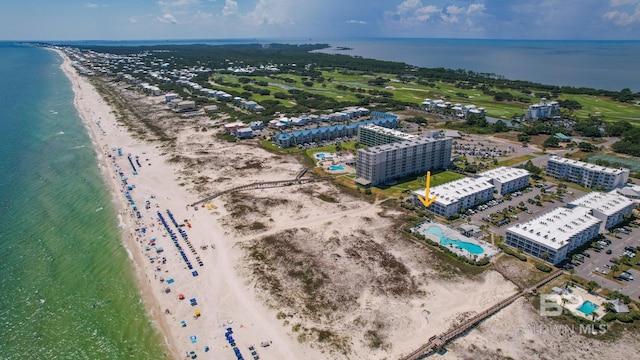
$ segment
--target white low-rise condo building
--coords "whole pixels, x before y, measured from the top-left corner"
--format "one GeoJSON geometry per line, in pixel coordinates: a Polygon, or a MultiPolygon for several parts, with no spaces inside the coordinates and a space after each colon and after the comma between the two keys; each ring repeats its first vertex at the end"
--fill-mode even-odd
{"type": "MultiPolygon", "coordinates": [[[[429,198],[436,196],[436,200],[425,209],[445,218],[450,218],[464,210],[493,199],[493,196],[495,188],[491,182],[491,179],[484,177],[479,177],[475,178],[464,178],[431,188],[429,198]]],[[[413,201],[416,206],[423,206],[419,200],[418,196],[425,197],[425,189],[413,191],[413,201]]]]}
{"type": "Polygon", "coordinates": [[[625,186],[630,174],[630,170],[625,168],[610,168],[552,155],[547,162],[546,175],[558,179],[578,184],[588,188],[600,188],[605,191],[610,191],[616,188],[625,186]]]}
{"type": "Polygon", "coordinates": [[[424,173],[429,170],[441,169],[450,166],[451,160],[452,138],[441,138],[437,139],[424,137],[387,144],[357,150],[356,161],[356,183],[366,186],[384,183],[406,176],[424,173]]]}
{"type": "Polygon", "coordinates": [[[358,142],[368,146],[375,146],[408,140],[415,139],[419,137],[396,130],[372,124],[371,124],[358,127],[358,142]]]}
{"type": "Polygon", "coordinates": [[[631,214],[636,205],[634,201],[624,196],[610,193],[592,192],[570,202],[567,207],[572,207],[581,206],[592,210],[591,214],[602,221],[600,231],[604,231],[613,227],[623,221],[625,215],[631,214]]]}
{"type": "Polygon", "coordinates": [[[529,186],[530,174],[527,170],[519,168],[503,167],[492,169],[478,174],[478,176],[483,177],[490,178],[492,183],[499,194],[504,195],[524,188],[529,186]]]}
{"type": "Polygon", "coordinates": [[[505,243],[516,249],[521,249],[526,253],[556,265],[564,260],[568,253],[596,237],[599,232],[602,221],[591,215],[591,209],[579,206],[571,209],[562,207],[556,208],[545,214],[521,224],[517,224],[507,229],[505,243]]]}

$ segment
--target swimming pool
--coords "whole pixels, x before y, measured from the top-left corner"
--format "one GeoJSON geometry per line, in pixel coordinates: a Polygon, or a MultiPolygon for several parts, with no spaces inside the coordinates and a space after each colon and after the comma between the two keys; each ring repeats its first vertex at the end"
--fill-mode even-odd
{"type": "Polygon", "coordinates": [[[343,165],[331,165],[330,167],[330,171],[341,171],[345,169],[343,165]]]}
{"type": "Polygon", "coordinates": [[[583,302],[580,307],[576,309],[581,312],[585,315],[587,316],[592,314],[595,310],[599,308],[599,306],[587,300],[588,301],[583,302]]]}
{"type": "Polygon", "coordinates": [[[453,245],[457,247],[465,250],[472,254],[477,255],[481,254],[485,251],[481,246],[468,242],[452,239],[446,236],[443,232],[441,228],[437,226],[431,226],[423,231],[427,234],[431,234],[439,237],[441,245],[446,246],[453,245]]]}
{"type": "Polygon", "coordinates": [[[323,153],[316,153],[316,155],[315,153],[316,157],[320,159],[324,159],[325,158],[325,154],[323,153]]]}

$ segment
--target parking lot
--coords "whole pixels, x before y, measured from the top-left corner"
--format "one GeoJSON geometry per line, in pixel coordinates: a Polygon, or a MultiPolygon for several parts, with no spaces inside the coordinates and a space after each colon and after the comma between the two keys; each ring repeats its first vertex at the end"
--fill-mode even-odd
{"type": "MultiPolygon", "coordinates": [[[[523,191],[521,195],[514,196],[509,200],[494,201],[474,209],[472,214],[461,219],[459,223],[468,222],[477,226],[489,225],[491,232],[505,236],[507,228],[517,223],[524,223],[530,219],[535,218],[559,206],[565,206],[569,202],[584,195],[584,192],[569,188],[563,197],[564,201],[554,200],[541,202],[542,206],[531,204],[527,201],[542,193],[542,188],[532,187],[530,191],[523,191]],[[512,217],[509,222],[501,226],[497,226],[489,222],[485,221],[490,214],[499,212],[510,207],[517,208],[522,201],[529,211],[523,211],[512,217]]],[[[611,244],[606,244],[600,252],[590,249],[585,252],[589,255],[584,257],[583,263],[574,261],[576,274],[584,279],[597,281],[602,288],[616,290],[629,296],[634,299],[639,299],[640,293],[640,273],[635,266],[627,271],[634,280],[614,280],[606,278],[602,273],[607,274],[613,265],[610,259],[620,259],[625,251],[625,247],[633,247],[640,246],[640,228],[632,228],[629,233],[619,232],[615,236],[609,235],[605,237],[611,244]],[[600,269],[600,273],[595,271],[600,269]]],[[[619,270],[616,275],[622,274],[619,270]]],[[[635,264],[637,260],[632,262],[635,264]]]]}
{"type": "MultiPolygon", "coordinates": [[[[585,251],[589,256],[584,256],[584,262],[574,262],[575,266],[576,275],[588,280],[593,280],[599,283],[601,287],[612,290],[616,290],[629,296],[633,299],[638,299],[640,295],[640,272],[634,267],[627,271],[632,275],[633,280],[612,280],[604,277],[603,274],[596,272],[596,268],[607,274],[614,264],[610,259],[620,259],[625,251],[625,247],[635,247],[640,246],[640,229],[632,227],[632,231],[628,234],[618,233],[619,239],[612,236],[605,237],[612,243],[607,245],[599,252],[592,249],[585,251]]],[[[619,270],[616,275],[621,273],[619,270]]],[[[631,263],[635,264],[636,260],[631,263]]]]}
{"type": "MultiPolygon", "coordinates": [[[[511,195],[511,200],[504,200],[492,206],[491,202],[486,204],[486,208],[482,207],[474,209],[474,214],[470,215],[471,223],[478,226],[489,224],[491,232],[505,236],[507,228],[517,223],[524,223],[530,219],[538,217],[547,212],[557,207],[567,205],[565,204],[583,195],[586,193],[573,189],[568,189],[569,191],[563,195],[563,202],[557,200],[545,201],[541,202],[541,206],[528,203],[529,198],[533,201],[536,195],[542,194],[542,188],[532,187],[530,191],[522,191],[520,196],[511,195]],[[506,223],[501,226],[497,226],[489,222],[482,220],[492,213],[500,212],[504,209],[512,208],[517,208],[522,201],[527,208],[528,212],[523,211],[518,213],[515,218],[513,217],[506,223]]],[[[462,221],[467,221],[466,217],[462,221]]]]}

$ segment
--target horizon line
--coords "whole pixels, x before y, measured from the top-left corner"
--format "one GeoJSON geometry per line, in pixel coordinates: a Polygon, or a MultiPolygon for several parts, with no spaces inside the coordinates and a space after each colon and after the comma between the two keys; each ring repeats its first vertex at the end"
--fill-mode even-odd
{"type": "Polygon", "coordinates": [[[226,38],[184,38],[130,39],[77,39],[73,40],[69,39],[59,40],[22,40],[18,39],[14,40],[0,39],[0,43],[71,43],[94,42],[171,42],[206,41],[255,41],[259,42],[270,41],[318,41],[322,42],[333,41],[374,40],[436,40],[459,41],[520,41],[543,42],[640,42],[640,39],[529,39],[507,38],[476,38],[420,37],[392,37],[376,36],[374,37],[331,37],[327,38],[311,37],[248,37],[226,38]]]}

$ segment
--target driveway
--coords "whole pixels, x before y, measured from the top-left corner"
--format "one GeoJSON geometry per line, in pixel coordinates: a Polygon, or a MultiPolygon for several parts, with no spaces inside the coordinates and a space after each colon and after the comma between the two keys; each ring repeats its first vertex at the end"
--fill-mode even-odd
{"type": "Polygon", "coordinates": [[[640,272],[635,265],[629,272],[633,275],[634,279],[630,281],[618,280],[613,280],[606,278],[602,275],[595,272],[596,267],[610,271],[604,265],[611,266],[615,265],[609,261],[613,258],[620,259],[625,247],[630,246],[637,247],[640,243],[640,229],[636,228],[632,228],[632,232],[627,235],[619,233],[620,239],[609,236],[606,237],[612,241],[611,245],[606,246],[602,252],[596,252],[591,249],[586,251],[592,257],[585,257],[584,263],[575,267],[576,275],[588,280],[594,280],[598,282],[602,288],[606,288],[612,290],[616,290],[631,297],[633,299],[637,300],[640,295],[640,272]],[[605,254],[608,249],[612,250],[612,254],[605,254]]]}

